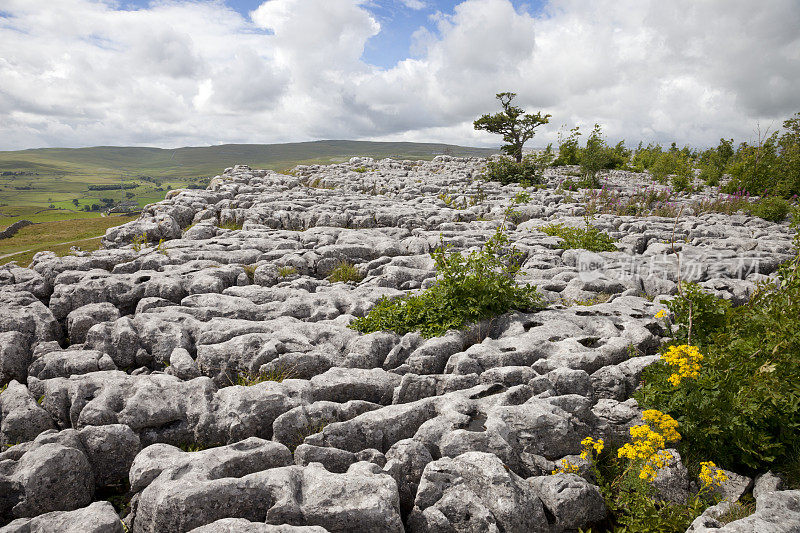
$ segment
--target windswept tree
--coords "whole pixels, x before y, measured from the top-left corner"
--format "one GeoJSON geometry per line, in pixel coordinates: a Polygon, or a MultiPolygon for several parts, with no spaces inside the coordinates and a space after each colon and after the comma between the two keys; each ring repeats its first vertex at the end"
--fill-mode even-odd
{"type": "Polygon", "coordinates": [[[506,144],[500,149],[505,153],[515,158],[517,163],[522,163],[522,149],[524,144],[534,136],[536,128],[549,122],[550,114],[542,115],[541,111],[534,115],[525,113],[522,108],[511,105],[511,101],[516,97],[516,93],[504,92],[496,95],[501,104],[503,111],[492,115],[486,114],[474,121],[474,128],[502,135],[506,144]]]}

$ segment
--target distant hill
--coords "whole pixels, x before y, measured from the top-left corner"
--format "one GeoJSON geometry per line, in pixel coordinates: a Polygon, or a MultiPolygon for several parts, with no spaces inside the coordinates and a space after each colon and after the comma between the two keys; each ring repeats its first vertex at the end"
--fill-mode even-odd
{"type": "Polygon", "coordinates": [[[383,142],[328,140],[308,142],[277,144],[231,144],[203,147],[187,147],[172,149],[103,146],[87,148],[50,148],[0,152],[0,172],[83,173],[92,171],[119,175],[149,175],[180,178],[218,174],[225,168],[234,164],[246,164],[261,168],[284,169],[302,162],[315,163],[329,163],[347,159],[353,156],[366,156],[378,158],[419,159],[430,159],[439,154],[459,156],[486,156],[498,153],[498,150],[433,143],[383,142]]]}
{"type": "Polygon", "coordinates": [[[96,216],[113,205],[132,203],[142,206],[163,199],[167,190],[184,187],[205,187],[210,177],[235,164],[247,164],[255,168],[266,168],[280,171],[289,169],[298,164],[326,164],[345,161],[354,156],[405,159],[430,159],[440,154],[459,156],[488,156],[500,152],[496,150],[433,143],[379,142],[329,140],[309,142],[259,145],[253,144],[237,144],[169,149],[138,147],[45,148],[16,151],[0,151],[0,228],[23,217],[36,222],[96,216]]]}

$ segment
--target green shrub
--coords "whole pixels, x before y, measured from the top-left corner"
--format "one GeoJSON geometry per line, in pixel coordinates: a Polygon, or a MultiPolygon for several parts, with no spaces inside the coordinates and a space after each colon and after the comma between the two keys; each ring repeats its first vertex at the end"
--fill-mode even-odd
{"type": "Polygon", "coordinates": [[[236,385],[245,386],[249,386],[268,381],[281,382],[287,379],[291,379],[295,377],[295,373],[293,369],[288,367],[275,367],[267,371],[255,373],[241,373],[237,376],[236,385]]]}
{"type": "Polygon", "coordinates": [[[596,252],[609,251],[616,251],[615,242],[611,237],[590,224],[587,217],[585,228],[577,228],[561,224],[549,224],[538,229],[547,235],[560,237],[563,241],[561,245],[563,249],[583,249],[596,252]]]}
{"type": "Polygon", "coordinates": [[[234,230],[241,230],[243,227],[243,223],[241,223],[234,221],[229,221],[227,222],[219,225],[220,230],[221,229],[234,230]]]}
{"type": "Polygon", "coordinates": [[[780,222],[786,218],[790,211],[791,205],[788,201],[780,197],[774,196],[761,198],[747,207],[747,211],[753,215],[769,221],[780,222]]]}
{"type": "Polygon", "coordinates": [[[662,147],[657,144],[650,144],[646,147],[643,147],[641,141],[631,159],[631,167],[634,171],[643,172],[651,168],[659,158],[663,151],[662,147]]]}
{"type": "Polygon", "coordinates": [[[692,183],[691,178],[689,174],[677,174],[672,176],[671,183],[674,190],[679,191],[683,191],[692,192],[692,183]]]}
{"type": "Polygon", "coordinates": [[[666,305],[673,314],[673,320],[678,329],[673,334],[676,342],[690,344],[696,343],[705,344],[725,323],[726,315],[730,307],[730,302],[718,298],[702,289],[698,284],[682,282],[679,287],[679,296],[670,301],[666,305]]]}
{"type": "MultiPolygon", "coordinates": [[[[603,439],[584,438],[581,443],[580,459],[584,461],[599,488],[610,514],[603,521],[593,525],[601,531],[648,533],[683,533],[694,519],[709,505],[719,501],[713,490],[725,480],[727,476],[717,476],[712,463],[705,463],[706,469],[702,469],[702,464],[690,469],[698,472],[699,489],[683,504],[662,500],[652,483],[660,469],[673,462],[672,455],[665,450],[681,438],[676,421],[669,416],[657,411],[652,410],[643,412],[643,421],[630,429],[630,441],[615,450],[609,449],[603,439]]],[[[565,457],[557,465],[552,474],[577,473],[582,469],[565,457]]]]}
{"type": "Polygon", "coordinates": [[[523,191],[519,193],[515,196],[514,201],[517,204],[523,204],[529,202],[531,198],[529,193],[523,191]]]}
{"type": "Polygon", "coordinates": [[[602,135],[600,124],[595,124],[594,128],[587,140],[586,147],[580,153],[580,166],[585,178],[593,184],[596,184],[596,175],[601,170],[615,168],[614,158],[615,154],[614,150],[608,147],[602,135]]]}
{"type": "Polygon", "coordinates": [[[529,155],[524,157],[521,163],[518,163],[512,159],[507,157],[502,157],[495,160],[488,161],[482,178],[488,181],[497,181],[505,185],[513,183],[527,182],[529,184],[538,184],[542,182],[542,170],[537,164],[534,156],[529,155]]]}
{"type": "MultiPolygon", "coordinates": [[[[666,152],[661,153],[649,169],[654,178],[661,183],[666,183],[668,176],[673,175],[677,180],[678,185],[682,186],[681,190],[688,187],[691,183],[691,179],[693,175],[691,164],[686,153],[678,150],[671,150],[666,152]]],[[[673,179],[673,185],[675,185],[675,179],[673,179]]]]}
{"type": "Polygon", "coordinates": [[[733,143],[733,139],[728,140],[723,138],[720,143],[716,148],[710,148],[700,153],[697,159],[697,164],[700,170],[699,178],[711,186],[717,186],[723,176],[727,163],[734,154],[733,143]]]}
{"type": "Polygon", "coordinates": [[[474,251],[467,255],[456,252],[448,252],[444,244],[431,254],[437,267],[437,279],[434,285],[421,293],[394,299],[382,298],[366,317],[355,319],[349,327],[363,333],[390,330],[402,334],[418,330],[426,337],[441,335],[450,329],[458,329],[470,323],[501,314],[513,309],[526,311],[541,308],[542,302],[532,285],[517,286],[514,279],[520,268],[521,255],[510,243],[502,227],[495,234],[488,240],[480,251],[474,251]]]}
{"type": "MultiPolygon", "coordinates": [[[[667,412],[679,421],[684,437],[681,448],[685,457],[705,456],[712,459],[726,469],[752,473],[769,469],[781,471],[797,480],[800,470],[800,317],[800,237],[795,237],[796,257],[780,269],[779,281],[762,285],[747,304],[725,310],[724,320],[719,318],[719,309],[713,309],[709,322],[702,319],[703,313],[693,315],[692,340],[703,356],[697,376],[681,380],[677,386],[669,381],[674,368],[662,362],[648,368],[644,374],[645,384],[635,396],[640,404],[667,412]]],[[[677,316],[681,330],[688,330],[688,315],[677,316]]],[[[686,301],[680,304],[686,309],[686,301]]]]}
{"type": "Polygon", "coordinates": [[[363,278],[363,277],[357,268],[351,263],[343,261],[334,267],[334,268],[330,273],[327,278],[330,282],[351,282],[349,281],[360,282],[363,278]]]}
{"type": "Polygon", "coordinates": [[[249,265],[242,265],[242,267],[244,271],[247,276],[250,283],[254,283],[254,276],[255,272],[259,265],[253,264],[249,265]]]}
{"type": "MultiPolygon", "coordinates": [[[[683,504],[661,501],[658,497],[654,488],[650,483],[639,478],[635,471],[626,472],[627,463],[609,454],[600,460],[598,482],[601,493],[610,512],[610,527],[621,527],[623,532],[650,533],[683,533],[697,516],[712,502],[706,501],[701,497],[692,497],[687,504],[683,504]]],[[[603,529],[607,531],[614,529],[603,529]]]]}
{"type": "Polygon", "coordinates": [[[581,134],[577,126],[570,130],[568,135],[565,137],[560,129],[558,134],[559,154],[553,163],[554,166],[578,165],[580,161],[580,148],[578,138],[581,134]]]}
{"type": "Polygon", "coordinates": [[[780,135],[777,131],[770,135],[759,136],[758,144],[741,143],[729,160],[725,171],[732,176],[732,180],[725,186],[725,192],[746,191],[753,195],[761,195],[769,194],[787,197],[800,193],[800,112],[783,123],[784,133],[780,135]]]}

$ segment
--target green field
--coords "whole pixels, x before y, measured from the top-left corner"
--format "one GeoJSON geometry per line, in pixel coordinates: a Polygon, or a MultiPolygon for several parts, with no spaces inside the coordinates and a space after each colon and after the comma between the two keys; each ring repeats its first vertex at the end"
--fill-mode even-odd
{"type": "Polygon", "coordinates": [[[326,164],[345,161],[353,156],[390,157],[401,159],[429,159],[443,153],[461,156],[488,156],[498,151],[441,144],[347,141],[317,141],[313,142],[264,145],[227,145],[170,149],[135,147],[50,148],[0,152],[0,228],[22,218],[35,222],[98,217],[98,212],[85,212],[85,206],[103,206],[103,198],[108,203],[126,201],[134,202],[141,206],[161,200],[168,190],[190,186],[205,186],[210,178],[221,173],[225,168],[237,164],[248,164],[255,168],[286,170],[298,164],[326,164]],[[90,186],[124,185],[132,188],[124,190],[89,190],[90,186]]]}
{"type": "Polygon", "coordinates": [[[64,220],[39,223],[20,229],[18,233],[10,238],[0,240],[0,265],[15,261],[21,266],[27,266],[35,253],[46,250],[53,251],[60,255],[68,254],[73,246],[77,247],[83,250],[96,250],[99,246],[101,237],[107,228],[117,226],[136,218],[128,216],[112,216],[102,217],[98,216],[94,218],[79,220],[64,220]]]}
{"type": "Polygon", "coordinates": [[[63,255],[74,245],[86,250],[96,249],[106,229],[126,222],[132,218],[101,216],[101,211],[110,205],[125,201],[142,206],[162,200],[169,190],[190,186],[205,187],[211,177],[236,164],[247,164],[252,167],[285,171],[299,164],[326,164],[343,162],[354,156],[403,159],[430,159],[440,154],[483,157],[495,154],[497,150],[464,147],[444,144],[349,141],[317,141],[313,142],[266,145],[226,145],[169,149],[133,147],[50,148],[0,152],[0,229],[24,218],[37,224],[24,228],[11,239],[0,240],[0,265],[14,260],[25,267],[37,251],[51,250],[63,255]],[[110,185],[128,187],[124,189],[100,190],[90,189],[110,185]]]}

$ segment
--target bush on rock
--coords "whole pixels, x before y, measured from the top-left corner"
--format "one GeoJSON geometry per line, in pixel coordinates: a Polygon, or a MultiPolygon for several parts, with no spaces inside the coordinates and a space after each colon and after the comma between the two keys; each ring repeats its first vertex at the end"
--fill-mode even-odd
{"type": "Polygon", "coordinates": [[[645,385],[636,396],[641,405],[665,411],[678,420],[683,431],[682,452],[689,457],[708,457],[730,470],[753,472],[769,469],[781,471],[797,482],[800,477],[800,460],[797,455],[800,448],[800,237],[795,236],[796,256],[781,268],[777,280],[762,284],[748,303],[739,307],[719,306],[707,295],[699,295],[695,289],[667,304],[675,314],[678,339],[691,339],[702,358],[693,357],[700,364],[697,372],[682,372],[680,363],[691,354],[685,347],[673,347],[665,351],[663,363],[651,366],[644,373],[645,385]],[[681,360],[679,352],[689,354],[681,360]]]}
{"type": "Polygon", "coordinates": [[[542,307],[542,301],[536,291],[536,287],[529,284],[518,286],[514,279],[520,268],[520,253],[511,245],[502,227],[498,229],[480,251],[474,251],[466,256],[456,252],[448,252],[444,245],[431,253],[437,267],[437,281],[433,286],[418,294],[399,298],[380,300],[367,316],[354,320],[350,327],[363,333],[390,330],[402,334],[419,330],[426,338],[441,335],[450,329],[458,329],[470,323],[501,314],[513,309],[526,311],[542,307]]]}

